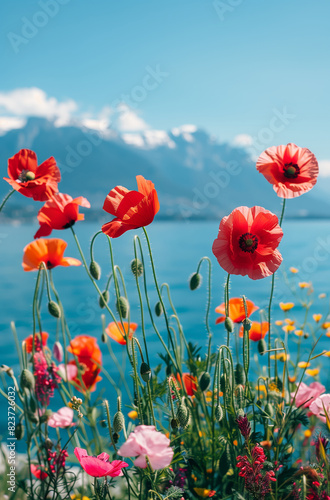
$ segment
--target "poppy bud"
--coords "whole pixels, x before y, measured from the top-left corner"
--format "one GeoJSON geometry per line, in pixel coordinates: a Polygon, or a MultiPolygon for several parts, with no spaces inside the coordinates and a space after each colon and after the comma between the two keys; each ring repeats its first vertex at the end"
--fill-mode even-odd
{"type": "Polygon", "coordinates": [[[140,371],[141,377],[144,382],[148,382],[151,378],[152,372],[151,374],[151,370],[148,364],[144,362],[142,364],[141,362],[140,371]]]}
{"type": "Polygon", "coordinates": [[[173,429],[177,429],[179,427],[179,423],[177,419],[175,418],[171,419],[171,423],[170,421],[171,427],[173,429]]]}
{"type": "Polygon", "coordinates": [[[105,333],[102,333],[101,338],[102,343],[106,343],[107,341],[107,337],[105,333]]]}
{"type": "Polygon", "coordinates": [[[234,324],[233,320],[229,317],[226,317],[225,322],[225,326],[226,330],[230,333],[232,333],[234,329],[234,324]]]}
{"type": "Polygon", "coordinates": [[[238,408],[243,408],[244,406],[244,387],[241,385],[237,385],[236,389],[235,390],[235,397],[237,404],[238,408]]]}
{"type": "Polygon", "coordinates": [[[248,318],[245,318],[242,323],[243,325],[243,329],[246,331],[250,331],[252,325],[252,321],[248,318]]]}
{"type": "Polygon", "coordinates": [[[190,417],[188,408],[182,403],[180,403],[177,411],[176,418],[178,421],[181,427],[184,428],[188,425],[190,417]]]}
{"type": "Polygon", "coordinates": [[[60,342],[55,342],[55,343],[53,347],[53,355],[56,360],[60,363],[63,361],[63,348],[60,342]]]}
{"type": "Polygon", "coordinates": [[[25,429],[22,423],[19,422],[16,426],[15,429],[15,436],[17,440],[21,440],[24,437],[25,429]]]}
{"type": "Polygon", "coordinates": [[[157,302],[155,306],[155,313],[157,317],[160,317],[163,313],[163,308],[161,302],[157,302]]]}
{"type": "Polygon", "coordinates": [[[118,433],[114,432],[113,435],[113,440],[116,445],[118,441],[120,436],[119,435],[118,433]]]}
{"type": "Polygon", "coordinates": [[[190,290],[192,290],[192,291],[200,287],[200,286],[202,282],[202,277],[199,273],[195,273],[191,275],[189,283],[190,290]]]}
{"type": "Polygon", "coordinates": [[[116,304],[116,308],[119,315],[124,318],[127,318],[129,309],[129,305],[128,301],[125,296],[120,296],[117,301],[116,304]]]}
{"type": "Polygon", "coordinates": [[[220,422],[222,420],[223,416],[223,411],[222,407],[219,402],[215,409],[215,417],[218,422],[220,422]]]}
{"type": "Polygon", "coordinates": [[[20,382],[22,389],[26,388],[30,390],[34,388],[35,382],[35,380],[33,374],[27,369],[23,369],[22,374],[21,372],[20,382]]]}
{"type": "Polygon", "coordinates": [[[35,173],[31,171],[27,171],[29,172],[26,172],[25,177],[26,181],[30,181],[35,179],[35,173]]]}
{"type": "Polygon", "coordinates": [[[209,388],[211,380],[210,374],[207,372],[203,372],[200,377],[199,380],[199,385],[202,392],[206,391],[209,388]]]}
{"type": "Polygon", "coordinates": [[[40,417],[40,423],[44,423],[48,421],[48,419],[52,414],[53,412],[50,410],[45,410],[45,412],[40,417]]]}
{"type": "Polygon", "coordinates": [[[227,382],[226,377],[225,375],[221,375],[220,380],[220,387],[222,392],[225,393],[226,387],[227,382]]]}
{"type": "Polygon", "coordinates": [[[267,403],[264,410],[266,414],[270,417],[272,417],[274,414],[274,410],[272,404],[268,403],[267,403]]]}
{"type": "Polygon", "coordinates": [[[61,316],[61,311],[59,305],[55,302],[51,300],[48,304],[48,310],[51,315],[56,318],[60,318],[61,316]]]}
{"type": "Polygon", "coordinates": [[[109,291],[107,290],[104,290],[99,298],[99,304],[101,308],[104,308],[109,301],[110,297],[109,291]]]}
{"type": "Polygon", "coordinates": [[[91,261],[89,269],[91,275],[95,280],[99,280],[101,276],[101,269],[98,263],[97,262],[93,260],[94,261],[91,261]]]}
{"type": "Polygon", "coordinates": [[[44,446],[47,450],[51,450],[52,449],[54,445],[51,439],[50,438],[46,438],[44,444],[44,446]]]}
{"type": "Polygon", "coordinates": [[[14,372],[13,372],[12,368],[11,368],[8,366],[3,364],[3,365],[0,366],[0,372],[3,372],[4,371],[8,376],[12,378],[14,376],[14,372]]]}
{"type": "Polygon", "coordinates": [[[264,354],[267,349],[267,347],[266,343],[264,339],[260,339],[262,340],[259,340],[258,345],[258,352],[262,355],[264,354]]]}
{"type": "Polygon", "coordinates": [[[239,363],[237,363],[235,369],[235,378],[236,384],[241,385],[239,384],[244,385],[246,379],[244,370],[243,366],[239,363]]]}
{"type": "Polygon", "coordinates": [[[136,258],[131,261],[131,270],[134,276],[139,277],[143,274],[144,270],[142,262],[138,259],[136,258]]]}
{"type": "Polygon", "coordinates": [[[120,411],[119,411],[114,415],[113,424],[113,428],[115,432],[119,434],[122,429],[124,428],[125,424],[125,419],[123,413],[120,411]]]}
{"type": "Polygon", "coordinates": [[[38,423],[39,421],[38,417],[33,413],[29,411],[28,410],[27,415],[29,420],[33,423],[38,423]]]}

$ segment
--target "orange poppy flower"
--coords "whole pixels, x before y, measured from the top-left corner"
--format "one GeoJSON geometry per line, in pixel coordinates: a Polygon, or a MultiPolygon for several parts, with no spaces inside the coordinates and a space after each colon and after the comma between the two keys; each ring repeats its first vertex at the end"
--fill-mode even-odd
{"type": "Polygon", "coordinates": [[[277,270],[282,261],[282,257],[280,253],[277,249],[283,235],[283,231],[279,225],[277,216],[261,207],[256,206],[251,208],[245,207],[238,207],[228,216],[223,218],[220,224],[218,236],[213,245],[212,250],[222,268],[228,273],[243,276],[247,275],[252,279],[260,279],[271,275],[277,270]]]}
{"type": "Polygon", "coordinates": [[[292,198],[297,197],[309,191],[316,183],[319,170],[318,163],[313,153],[306,148],[301,148],[292,143],[291,144],[270,147],[260,155],[256,165],[257,170],[262,173],[268,182],[273,184],[273,188],[278,196],[282,198],[292,198]]]}
{"type": "MultiPolygon", "coordinates": [[[[33,335],[30,335],[24,340],[26,353],[32,353],[33,347],[33,335]]],[[[41,342],[44,348],[47,344],[47,340],[49,336],[47,332],[41,332],[41,342]]],[[[35,348],[36,350],[40,350],[40,338],[39,334],[35,334],[35,348]]]]}
{"type": "Polygon", "coordinates": [[[60,171],[56,164],[55,158],[51,157],[38,166],[36,154],[32,151],[27,149],[23,149],[8,160],[8,174],[9,178],[4,178],[15,190],[27,197],[31,197],[37,201],[45,201],[51,198],[58,190],[58,183],[61,179],[60,171]]]}
{"type": "Polygon", "coordinates": [[[197,390],[197,378],[194,376],[188,373],[183,373],[182,376],[182,380],[180,374],[178,373],[176,377],[178,381],[182,388],[182,381],[183,379],[183,383],[188,396],[194,396],[194,394],[197,390]]]}
{"type": "Polygon", "coordinates": [[[124,187],[118,186],[111,190],[104,202],[103,209],[116,217],[111,222],[107,223],[102,226],[102,231],[109,236],[113,238],[118,237],[128,230],[135,229],[149,225],[153,220],[159,209],[159,203],[157,193],[152,182],[145,179],[139,174],[136,178],[138,187],[138,191],[130,191],[124,187]]]}
{"type": "MultiPolygon", "coordinates": [[[[242,298],[231,298],[229,301],[229,316],[234,323],[238,323],[242,322],[245,318],[245,310],[243,300],[242,298]]],[[[223,316],[216,319],[216,325],[225,321],[226,314],[225,309],[225,303],[223,303],[216,307],[215,311],[223,316]]],[[[251,300],[246,300],[246,303],[248,316],[249,318],[251,314],[259,309],[251,300]]]]}
{"type": "Polygon", "coordinates": [[[48,270],[58,266],[78,266],[82,263],[77,259],[69,257],[63,257],[64,252],[68,244],[62,239],[45,239],[41,238],[28,244],[24,249],[23,262],[22,264],[24,271],[29,271],[38,270],[42,262],[44,262],[48,270]]]}
{"type": "MultiPolygon", "coordinates": [[[[72,380],[77,386],[78,390],[83,391],[88,390],[92,393],[96,388],[96,383],[102,379],[99,377],[100,369],[99,365],[102,365],[102,354],[95,338],[87,335],[81,335],[76,337],[70,342],[70,346],[68,347],[68,351],[75,355],[81,369],[81,374],[82,384],[78,373],[72,380]]],[[[70,365],[76,365],[76,359],[67,363],[70,365]]]]}
{"type": "Polygon", "coordinates": [[[122,345],[126,345],[126,339],[128,334],[128,340],[131,340],[138,326],[136,323],[130,323],[129,333],[128,330],[128,322],[123,321],[124,329],[120,322],[118,322],[118,327],[114,321],[110,323],[105,330],[109,337],[116,341],[118,343],[122,345]]]}
{"type": "MultiPolygon", "coordinates": [[[[261,322],[253,321],[251,325],[251,329],[249,331],[249,336],[250,340],[257,342],[265,337],[267,333],[269,330],[269,323],[267,322],[261,322]]],[[[240,337],[243,338],[243,326],[241,326],[239,334],[240,337]]]]}
{"type": "Polygon", "coordinates": [[[60,193],[54,195],[52,199],[46,202],[40,210],[38,214],[38,219],[40,227],[34,237],[37,238],[50,235],[53,229],[60,230],[72,227],[76,221],[84,220],[84,214],[79,214],[79,205],[90,209],[90,204],[86,198],[80,197],[73,199],[68,195],[60,193]]]}

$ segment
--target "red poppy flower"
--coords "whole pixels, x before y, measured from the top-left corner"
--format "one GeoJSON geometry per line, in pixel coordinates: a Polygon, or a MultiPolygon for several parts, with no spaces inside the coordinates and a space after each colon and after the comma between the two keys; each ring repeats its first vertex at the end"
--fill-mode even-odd
{"type": "Polygon", "coordinates": [[[22,264],[24,271],[29,271],[38,270],[42,261],[46,264],[47,269],[51,269],[57,266],[78,266],[82,264],[78,259],[67,257],[63,257],[64,252],[68,244],[62,239],[42,239],[42,238],[28,244],[24,249],[23,262],[22,264]]]}
{"type": "MultiPolygon", "coordinates": [[[[188,396],[193,396],[197,390],[197,378],[194,376],[188,373],[183,373],[182,376],[183,383],[188,396]]],[[[178,373],[176,378],[181,386],[182,388],[182,383],[180,374],[178,373]]]]}
{"type": "MultiPolygon", "coordinates": [[[[41,343],[44,348],[47,344],[47,340],[49,336],[47,332],[41,332],[41,334],[37,334],[35,336],[35,350],[37,351],[41,350],[40,341],[40,335],[41,335],[41,343]]],[[[32,353],[33,347],[33,335],[29,335],[25,340],[25,349],[27,353],[32,353]]]]}
{"type": "Polygon", "coordinates": [[[8,172],[9,178],[4,178],[15,190],[27,197],[31,197],[37,201],[45,201],[51,198],[54,194],[58,192],[58,183],[61,179],[60,171],[56,164],[55,158],[51,157],[38,166],[36,154],[32,151],[27,149],[23,149],[8,160],[8,172]]]}
{"type": "Polygon", "coordinates": [[[273,188],[279,197],[286,198],[292,198],[297,197],[309,191],[316,183],[319,170],[318,163],[313,153],[308,148],[301,148],[292,143],[291,144],[270,147],[260,155],[256,166],[257,170],[265,176],[269,183],[273,184],[273,188]]]}
{"type": "MultiPolygon", "coordinates": [[[[102,379],[99,376],[100,371],[100,366],[102,363],[102,354],[95,338],[87,335],[81,335],[76,337],[70,342],[70,346],[68,347],[68,351],[75,355],[79,364],[81,377],[81,380],[79,374],[72,379],[77,386],[78,390],[84,392],[88,389],[92,393],[96,388],[96,383],[102,379]]],[[[67,364],[76,366],[76,359],[67,364]]]]}
{"type": "MultiPolygon", "coordinates": [[[[231,298],[229,301],[229,316],[234,323],[238,323],[242,322],[245,318],[245,310],[243,300],[242,298],[231,298]]],[[[225,307],[225,303],[220,304],[214,311],[222,315],[222,316],[216,319],[216,324],[224,322],[226,317],[225,307]]],[[[260,308],[254,304],[251,300],[246,300],[246,303],[248,316],[249,318],[251,314],[260,308]]]]}
{"type": "MultiPolygon", "coordinates": [[[[267,333],[269,330],[269,323],[267,322],[261,322],[253,321],[251,325],[251,329],[249,331],[249,336],[250,340],[257,342],[265,337],[267,333]]],[[[239,334],[240,337],[243,338],[243,326],[241,326],[239,334]]]]}
{"type": "Polygon", "coordinates": [[[118,186],[111,190],[104,203],[103,208],[105,211],[115,216],[116,218],[102,226],[102,231],[109,236],[113,238],[118,237],[128,230],[135,229],[149,225],[153,220],[159,209],[159,203],[157,193],[152,182],[143,178],[140,174],[136,178],[138,187],[138,191],[130,191],[122,186],[118,186]]]}
{"type": "Polygon", "coordinates": [[[42,481],[48,477],[48,475],[44,470],[43,468],[38,465],[32,464],[31,464],[30,468],[32,475],[34,475],[36,478],[41,480],[42,481]]]}
{"type": "Polygon", "coordinates": [[[119,321],[118,326],[117,326],[115,322],[111,322],[105,330],[105,331],[109,336],[111,338],[117,342],[122,345],[126,345],[126,337],[128,334],[128,339],[131,340],[138,326],[136,323],[130,323],[130,328],[128,333],[128,323],[123,321],[124,329],[121,323],[119,321]]]}
{"type": "Polygon", "coordinates": [[[47,201],[38,213],[38,219],[40,227],[34,237],[37,238],[50,235],[53,229],[60,230],[72,227],[76,221],[84,220],[84,214],[79,214],[79,205],[90,209],[90,204],[86,198],[80,197],[73,199],[68,195],[59,193],[54,195],[52,199],[47,201]]]}
{"type": "Polygon", "coordinates": [[[283,231],[279,225],[277,216],[261,207],[256,206],[251,208],[245,207],[237,207],[230,215],[223,218],[220,224],[218,236],[213,245],[212,250],[222,268],[228,273],[243,276],[247,275],[252,279],[260,279],[271,275],[277,270],[282,261],[282,257],[280,253],[277,249],[283,235],[283,231]]]}

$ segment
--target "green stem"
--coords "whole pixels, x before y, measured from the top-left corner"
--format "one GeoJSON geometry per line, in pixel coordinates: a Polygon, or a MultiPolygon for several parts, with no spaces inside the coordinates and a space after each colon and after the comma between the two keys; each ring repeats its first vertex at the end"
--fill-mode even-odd
{"type": "Polygon", "coordinates": [[[6,203],[11,196],[16,190],[14,189],[8,193],[5,197],[0,206],[0,212],[1,212],[6,203]]]}

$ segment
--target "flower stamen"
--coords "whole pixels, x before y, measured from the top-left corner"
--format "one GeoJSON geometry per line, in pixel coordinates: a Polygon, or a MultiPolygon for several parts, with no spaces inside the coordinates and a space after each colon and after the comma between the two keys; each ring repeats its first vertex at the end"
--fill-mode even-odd
{"type": "Polygon", "coordinates": [[[251,233],[244,233],[239,239],[239,245],[241,249],[245,252],[253,253],[256,249],[258,245],[258,237],[255,235],[251,233]]]}

